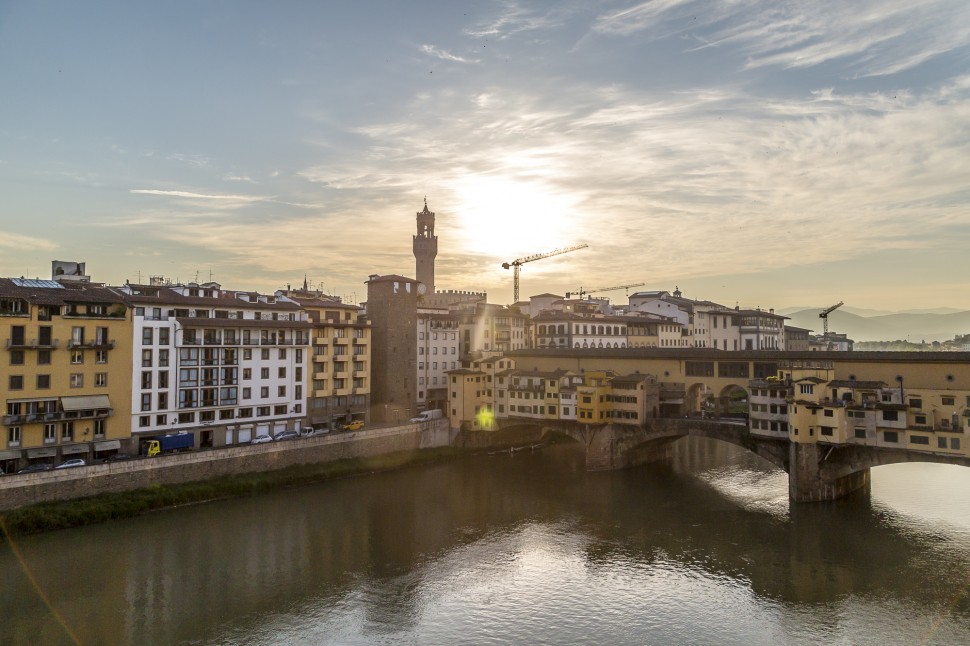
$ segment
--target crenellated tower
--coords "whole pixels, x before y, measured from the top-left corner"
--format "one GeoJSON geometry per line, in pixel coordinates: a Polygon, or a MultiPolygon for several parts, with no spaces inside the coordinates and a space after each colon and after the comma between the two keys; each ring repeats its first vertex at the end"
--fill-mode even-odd
{"type": "Polygon", "coordinates": [[[413,251],[416,261],[416,269],[415,276],[417,280],[425,286],[425,293],[432,296],[435,292],[434,277],[434,265],[437,252],[438,239],[434,233],[435,213],[429,211],[426,198],[425,198],[423,211],[416,213],[417,233],[413,237],[413,251]]]}

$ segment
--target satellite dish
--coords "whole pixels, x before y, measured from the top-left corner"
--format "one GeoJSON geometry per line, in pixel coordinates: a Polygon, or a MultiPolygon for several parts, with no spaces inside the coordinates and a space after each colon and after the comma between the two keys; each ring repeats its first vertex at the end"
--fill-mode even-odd
{"type": "Polygon", "coordinates": [[[417,287],[417,292],[422,295],[426,293],[427,289],[426,285],[422,283],[419,283],[417,287]]]}

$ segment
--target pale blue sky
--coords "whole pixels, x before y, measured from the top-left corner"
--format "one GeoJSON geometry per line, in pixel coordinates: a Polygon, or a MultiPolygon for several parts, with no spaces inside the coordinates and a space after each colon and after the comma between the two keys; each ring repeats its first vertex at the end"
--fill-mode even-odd
{"type": "Polygon", "coordinates": [[[410,239],[424,195],[437,215],[439,288],[485,290],[493,303],[511,301],[511,274],[500,263],[584,241],[590,248],[522,267],[522,296],[642,282],[650,289],[682,288],[687,296],[762,308],[845,303],[870,308],[970,307],[970,4],[965,1],[624,1],[324,2],[30,2],[0,2],[0,276],[48,276],[51,259],[86,261],[94,279],[115,283],[155,274],[183,280],[212,277],[230,288],[270,290],[301,281],[362,301],[369,273],[414,273],[410,239]]]}

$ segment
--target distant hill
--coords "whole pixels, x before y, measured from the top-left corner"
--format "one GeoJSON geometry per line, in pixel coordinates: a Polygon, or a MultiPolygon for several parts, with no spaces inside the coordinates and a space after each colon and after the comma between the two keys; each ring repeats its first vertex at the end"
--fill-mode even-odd
{"type": "MultiPolygon", "coordinates": [[[[848,310],[853,309],[843,307],[831,313],[829,317],[829,331],[847,334],[854,341],[888,341],[900,339],[914,341],[943,341],[952,339],[956,336],[970,332],[970,311],[954,311],[950,308],[940,308],[944,313],[939,313],[935,310],[916,310],[908,312],[863,316],[848,310]]],[[[819,334],[823,331],[823,321],[817,316],[823,308],[809,308],[784,314],[790,317],[788,324],[798,327],[810,329],[819,334]]]]}
{"type": "MultiPolygon", "coordinates": [[[[847,312],[868,318],[887,315],[898,314],[954,314],[964,312],[955,308],[942,307],[938,308],[916,309],[897,311],[860,308],[849,306],[842,306],[836,311],[847,312]]],[[[775,310],[780,314],[788,316],[792,313],[796,313],[806,310],[813,310],[817,313],[822,311],[833,304],[823,307],[796,306],[775,310]]]]}

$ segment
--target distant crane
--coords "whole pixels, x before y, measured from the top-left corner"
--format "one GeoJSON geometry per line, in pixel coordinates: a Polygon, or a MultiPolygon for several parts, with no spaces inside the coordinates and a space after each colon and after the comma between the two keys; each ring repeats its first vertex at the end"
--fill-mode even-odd
{"type": "Polygon", "coordinates": [[[840,302],[820,312],[818,316],[823,320],[823,330],[824,332],[823,337],[827,338],[829,333],[828,330],[828,315],[835,310],[843,305],[845,303],[841,300],[840,302]]]}
{"type": "Polygon", "coordinates": [[[584,294],[590,295],[622,289],[627,290],[632,287],[637,287],[645,285],[644,281],[639,283],[629,284],[595,289],[591,290],[585,290],[581,287],[575,292],[566,292],[565,297],[568,300],[572,294],[576,293],[581,300],[584,294]]]}
{"type": "Polygon", "coordinates": [[[531,255],[502,264],[503,269],[509,269],[510,267],[514,269],[514,279],[513,302],[518,302],[520,290],[520,268],[522,264],[570,252],[588,247],[588,244],[583,243],[579,245],[557,249],[550,252],[531,255]]]}

